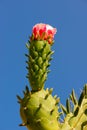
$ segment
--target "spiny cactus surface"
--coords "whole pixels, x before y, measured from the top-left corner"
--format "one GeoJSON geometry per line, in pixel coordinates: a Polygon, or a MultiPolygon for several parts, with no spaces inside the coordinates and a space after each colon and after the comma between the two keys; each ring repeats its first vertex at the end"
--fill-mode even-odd
{"type": "Polygon", "coordinates": [[[80,95],[79,99],[77,99],[75,95],[74,90],[72,92],[69,98],[69,100],[68,98],[66,102],[66,106],[65,108],[62,104],[61,107],[65,115],[64,122],[63,121],[61,130],[65,130],[63,129],[68,130],[87,130],[87,84],[86,84],[83,89],[83,90],[80,95]]]}
{"type": "Polygon", "coordinates": [[[52,89],[48,90],[47,88],[46,90],[42,89],[41,91],[35,92],[29,92],[27,88],[26,90],[28,91],[24,92],[24,97],[22,100],[21,98],[19,99],[20,105],[20,113],[23,121],[23,125],[24,123],[29,129],[30,130],[54,130],[52,129],[57,130],[58,128],[58,121],[57,121],[59,117],[58,111],[58,107],[57,105],[59,101],[59,98],[53,97],[52,98],[51,92],[52,94],[52,89]]]}
{"type": "Polygon", "coordinates": [[[28,42],[27,45],[28,47],[29,45],[29,55],[25,55],[28,56],[28,62],[27,60],[28,68],[27,66],[28,70],[27,78],[29,79],[31,87],[32,87],[32,90],[39,90],[43,88],[44,88],[44,82],[46,81],[47,77],[47,73],[49,73],[49,69],[48,68],[50,65],[49,61],[51,60],[51,56],[53,53],[53,51],[51,49],[51,45],[49,44],[48,43],[46,40],[42,41],[32,40],[34,41],[30,41],[30,47],[28,42]]]}

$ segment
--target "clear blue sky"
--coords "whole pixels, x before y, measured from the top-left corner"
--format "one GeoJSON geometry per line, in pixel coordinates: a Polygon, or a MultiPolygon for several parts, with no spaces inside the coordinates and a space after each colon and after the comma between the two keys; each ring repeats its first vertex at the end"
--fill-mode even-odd
{"type": "Polygon", "coordinates": [[[17,103],[16,94],[23,96],[22,91],[24,90],[25,86],[28,82],[26,78],[25,78],[27,71],[25,68],[26,66],[25,62],[27,58],[23,55],[28,52],[24,44],[28,41],[28,36],[31,35],[32,26],[39,22],[47,23],[57,28],[58,31],[55,37],[55,43],[53,46],[53,50],[55,50],[55,54],[53,55],[53,59],[51,62],[51,73],[49,73],[47,83],[46,81],[45,87],[53,87],[54,89],[53,94],[57,94],[61,99],[61,101],[64,105],[66,99],[73,88],[76,90],[78,95],[86,82],[87,84],[87,1],[85,0],[30,0],[0,0],[0,130],[26,130],[26,127],[19,127],[18,124],[22,122],[19,113],[19,104],[17,103]]]}

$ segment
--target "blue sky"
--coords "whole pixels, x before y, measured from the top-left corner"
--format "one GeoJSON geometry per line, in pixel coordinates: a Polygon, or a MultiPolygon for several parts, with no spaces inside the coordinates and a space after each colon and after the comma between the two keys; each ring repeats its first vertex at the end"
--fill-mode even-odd
{"type": "Polygon", "coordinates": [[[74,87],[77,94],[79,95],[85,83],[87,83],[87,0],[52,0],[54,1],[48,0],[11,0],[0,0],[0,130],[24,130],[27,128],[17,126],[21,123],[21,119],[19,113],[19,104],[17,103],[16,94],[23,96],[22,92],[28,83],[27,79],[25,78],[27,71],[25,68],[26,66],[25,62],[27,58],[23,55],[28,52],[25,45],[31,32],[33,25],[40,22],[47,23],[57,28],[57,33],[55,37],[55,43],[52,48],[56,52],[53,56],[53,60],[51,62],[51,68],[50,66],[51,72],[48,76],[48,80],[46,81],[45,86],[49,88],[51,87],[55,88],[53,94],[57,94],[61,99],[61,103],[65,104],[66,99],[74,87]]]}

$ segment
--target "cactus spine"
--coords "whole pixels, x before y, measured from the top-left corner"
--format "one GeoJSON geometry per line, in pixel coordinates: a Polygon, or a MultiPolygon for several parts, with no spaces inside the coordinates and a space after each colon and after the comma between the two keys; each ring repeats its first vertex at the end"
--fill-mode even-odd
{"type": "Polygon", "coordinates": [[[54,35],[56,33],[56,29],[50,26],[51,25],[42,24],[38,24],[33,27],[33,32],[31,37],[27,44],[28,54],[26,54],[28,60],[27,61],[27,65],[28,73],[26,77],[28,78],[31,87],[31,91],[26,85],[26,87],[25,91],[23,91],[24,96],[22,99],[19,95],[18,97],[17,95],[18,101],[20,104],[20,113],[23,123],[19,125],[21,126],[25,126],[29,129],[27,130],[87,130],[87,85],[84,86],[83,90],[80,95],[79,99],[76,98],[74,90],[72,92],[70,95],[70,96],[66,101],[66,107],[61,104],[59,98],[55,95],[53,98],[52,93],[53,89],[44,89],[44,85],[47,78],[47,75],[49,71],[48,67],[50,66],[51,54],[52,56],[53,52],[51,49],[53,41],[54,35]],[[63,119],[62,116],[63,114],[63,119]],[[61,120],[62,117],[62,121],[61,120]]]}

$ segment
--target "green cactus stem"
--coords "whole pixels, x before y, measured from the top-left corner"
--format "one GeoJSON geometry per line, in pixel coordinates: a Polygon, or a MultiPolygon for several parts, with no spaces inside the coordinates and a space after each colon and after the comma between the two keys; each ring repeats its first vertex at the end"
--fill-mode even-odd
{"type": "Polygon", "coordinates": [[[48,42],[44,40],[45,41],[41,41],[33,40],[34,41],[29,41],[27,44],[27,46],[29,53],[30,54],[26,55],[28,58],[27,62],[28,66],[27,65],[28,72],[27,77],[29,80],[31,87],[33,91],[37,91],[43,88],[44,88],[44,84],[47,78],[47,74],[51,71],[48,68],[50,65],[49,61],[51,60],[51,56],[53,53],[52,49],[51,51],[51,46],[48,42]]]}

